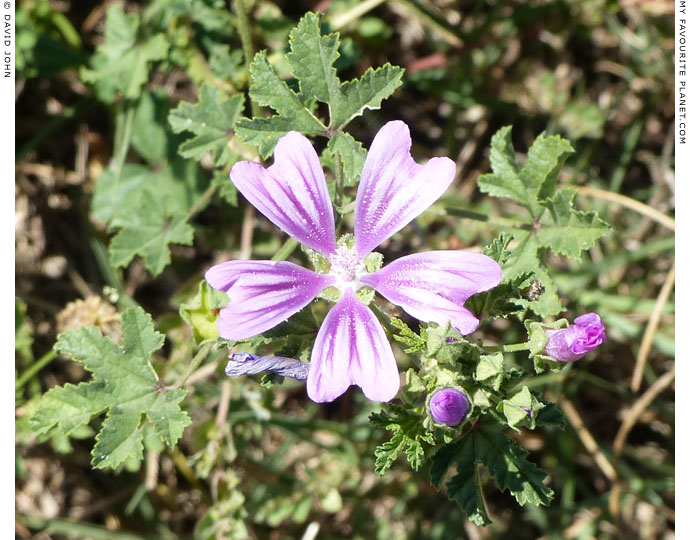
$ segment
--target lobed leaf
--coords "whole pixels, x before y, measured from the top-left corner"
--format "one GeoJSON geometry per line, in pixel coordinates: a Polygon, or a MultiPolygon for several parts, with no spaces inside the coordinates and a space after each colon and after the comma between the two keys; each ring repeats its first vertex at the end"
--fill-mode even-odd
{"type": "Polygon", "coordinates": [[[170,262],[170,253],[169,244],[176,243],[190,246],[193,242],[194,230],[187,222],[185,216],[175,215],[165,207],[165,202],[149,192],[144,192],[139,204],[112,221],[111,226],[119,230],[110,243],[109,250],[112,264],[117,267],[126,266],[137,254],[144,258],[147,269],[154,275],[158,275],[170,262]]]}
{"type": "Polygon", "coordinates": [[[355,186],[361,174],[367,153],[363,146],[350,135],[343,132],[336,132],[330,139],[326,148],[333,156],[338,153],[343,164],[344,182],[344,186],[355,186]]]}
{"type": "Polygon", "coordinates": [[[226,165],[233,161],[228,146],[234,125],[244,107],[244,95],[236,94],[231,97],[226,96],[222,91],[206,83],[201,88],[198,101],[194,104],[183,102],[170,112],[169,121],[172,128],[176,133],[187,131],[193,132],[195,136],[182,143],[178,149],[181,156],[199,160],[206,152],[211,151],[214,157],[214,163],[218,166],[226,165]]]}
{"type": "Polygon", "coordinates": [[[94,85],[99,98],[106,102],[113,102],[119,92],[126,99],[135,99],[139,97],[142,87],[148,80],[150,63],[166,58],[169,46],[168,42],[163,34],[157,34],[142,42],[139,35],[139,17],[136,13],[126,14],[121,6],[114,5],[107,11],[106,18],[104,42],[98,46],[91,60],[90,69],[82,68],[80,74],[83,81],[94,85]]]}
{"type": "Polygon", "coordinates": [[[548,136],[544,133],[540,134],[529,149],[526,164],[520,169],[517,164],[511,138],[511,126],[502,128],[492,137],[490,157],[492,168],[492,174],[484,175],[477,181],[481,191],[497,197],[508,197],[527,208],[533,218],[537,220],[544,211],[539,203],[553,195],[557,178],[568,154],[574,152],[569,142],[559,136],[548,136]]]}
{"type": "Polygon", "coordinates": [[[184,389],[168,390],[162,386],[150,362],[151,355],[163,345],[164,336],[155,331],[151,317],[138,307],[125,310],[122,316],[123,347],[119,346],[95,327],[87,327],[60,334],[56,346],[56,351],[70,356],[93,374],[93,381],[76,385],[69,384],[51,389],[42,398],[37,411],[31,420],[34,432],[38,435],[71,435],[87,425],[92,418],[107,411],[92,452],[92,465],[97,468],[116,468],[128,459],[142,460],[143,454],[141,421],[143,414],[149,419],[160,439],[169,446],[174,446],[191,420],[178,404],[187,396],[184,389]]]}
{"type": "Polygon", "coordinates": [[[549,211],[542,220],[542,225],[535,233],[540,245],[549,248],[555,253],[564,255],[570,258],[580,259],[583,251],[591,249],[599,238],[603,237],[609,230],[609,225],[598,216],[596,212],[583,212],[575,209],[574,200],[577,190],[569,188],[563,188],[557,192],[550,198],[540,204],[549,211]]]}
{"type": "Polygon", "coordinates": [[[293,130],[298,131],[306,135],[317,135],[325,133],[326,128],[303,102],[300,98],[278,75],[268,61],[265,50],[257,53],[250,67],[251,82],[249,96],[259,105],[271,107],[279,114],[268,118],[255,118],[251,119],[243,118],[238,121],[236,128],[237,133],[245,142],[257,145],[263,158],[270,156],[280,137],[293,130]]]}
{"type": "Polygon", "coordinates": [[[449,497],[457,502],[474,523],[481,526],[490,523],[483,503],[478,468],[480,463],[486,466],[502,491],[508,489],[520,504],[548,505],[553,497],[553,491],[544,484],[546,474],[526,459],[527,453],[503,433],[503,427],[495,421],[481,421],[459,439],[443,447],[433,456],[430,471],[431,482],[437,489],[441,488],[443,478],[454,462],[457,466],[457,472],[446,484],[449,497]]]}

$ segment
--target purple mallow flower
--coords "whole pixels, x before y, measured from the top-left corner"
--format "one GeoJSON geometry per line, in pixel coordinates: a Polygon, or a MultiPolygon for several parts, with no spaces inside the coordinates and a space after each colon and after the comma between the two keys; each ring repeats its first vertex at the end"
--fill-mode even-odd
{"type": "Polygon", "coordinates": [[[432,417],[435,422],[445,424],[452,427],[456,426],[462,422],[470,409],[470,403],[465,393],[455,388],[445,388],[434,393],[429,402],[429,409],[432,417]]]}
{"type": "Polygon", "coordinates": [[[267,169],[255,162],[238,162],[231,170],[230,177],[240,192],[268,219],[300,242],[322,254],[331,262],[329,274],[319,274],[287,262],[263,261],[230,261],[213,266],[204,277],[215,288],[227,292],[231,302],[219,312],[218,327],[221,337],[232,340],[242,340],[269,330],[308,305],[324,288],[335,287],[341,291],[340,299],[326,316],[316,337],[307,382],[308,396],[316,402],[333,401],[353,384],[360,386],[369,400],[390,401],[399,390],[400,380],[394,356],[383,329],[371,310],[357,297],[356,290],[369,286],[419,320],[444,324],[448,322],[462,334],[473,332],[480,321],[462,305],[471,295],[495,287],[501,279],[501,269],[495,261],[479,253],[456,251],[435,251],[402,257],[374,273],[367,273],[363,260],[375,247],[408,224],[439,198],[453,181],[456,166],[448,157],[433,158],[423,165],[417,164],[410,155],[411,141],[408,127],[403,121],[386,123],[375,137],[364,165],[356,197],[354,215],[354,248],[336,243],[334,214],[318,155],[307,138],[294,131],[280,138],[275,149],[274,164],[267,169]]]}
{"type": "Polygon", "coordinates": [[[558,361],[571,362],[579,360],[588,352],[596,348],[606,341],[605,328],[599,316],[594,313],[587,313],[576,318],[573,325],[561,330],[546,330],[548,340],[545,349],[545,353],[558,361]]]}

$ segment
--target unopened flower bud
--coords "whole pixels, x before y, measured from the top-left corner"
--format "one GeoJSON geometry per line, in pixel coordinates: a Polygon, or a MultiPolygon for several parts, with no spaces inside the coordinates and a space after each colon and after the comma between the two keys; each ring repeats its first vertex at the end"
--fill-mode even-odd
{"type": "Polygon", "coordinates": [[[545,349],[545,353],[558,361],[571,362],[579,360],[588,352],[596,348],[606,341],[605,328],[599,316],[594,313],[588,313],[575,319],[573,324],[565,329],[557,330],[547,330],[548,340],[545,349]]]}
{"type": "Polygon", "coordinates": [[[429,402],[429,407],[433,421],[451,426],[456,426],[461,423],[467,414],[470,408],[470,402],[466,395],[461,391],[455,388],[445,388],[436,392],[431,398],[429,402]]]}

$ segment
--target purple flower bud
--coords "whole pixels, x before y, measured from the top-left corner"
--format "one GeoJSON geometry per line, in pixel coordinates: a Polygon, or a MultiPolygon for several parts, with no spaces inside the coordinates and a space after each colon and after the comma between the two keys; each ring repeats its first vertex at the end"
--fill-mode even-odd
{"type": "Polygon", "coordinates": [[[558,361],[571,362],[579,360],[588,352],[594,349],[606,341],[605,328],[599,316],[594,313],[588,313],[576,318],[571,326],[560,330],[546,330],[548,341],[545,348],[545,353],[558,361]]]}
{"type": "Polygon", "coordinates": [[[247,353],[231,353],[229,356],[229,361],[225,370],[226,375],[230,377],[236,377],[246,375],[254,375],[265,371],[269,371],[281,376],[291,377],[304,382],[308,376],[310,365],[295,359],[275,356],[260,356],[247,353]]]}
{"type": "Polygon", "coordinates": [[[470,403],[466,395],[460,390],[453,388],[445,388],[434,393],[429,402],[429,407],[433,421],[451,426],[456,426],[461,423],[467,414],[470,408],[470,403]]]}

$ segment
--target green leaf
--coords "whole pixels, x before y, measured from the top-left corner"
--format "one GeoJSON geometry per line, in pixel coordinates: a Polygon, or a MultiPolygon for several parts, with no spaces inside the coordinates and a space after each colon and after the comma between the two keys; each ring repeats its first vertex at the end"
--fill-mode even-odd
{"type": "Polygon", "coordinates": [[[576,210],[574,204],[574,199],[577,194],[577,190],[569,188],[564,188],[556,192],[554,196],[540,204],[549,211],[541,221],[542,226],[535,233],[541,246],[548,247],[555,253],[564,255],[570,258],[581,259],[582,251],[591,249],[599,238],[605,235],[609,230],[609,225],[597,216],[597,212],[587,212],[576,210]]]}
{"type": "Polygon", "coordinates": [[[394,340],[407,346],[408,348],[403,351],[409,354],[424,351],[426,348],[426,336],[424,328],[420,328],[421,332],[421,336],[414,332],[401,320],[395,317],[391,317],[390,321],[392,326],[398,330],[399,332],[393,335],[394,340]]]}
{"type": "Polygon", "coordinates": [[[508,247],[514,236],[509,233],[501,232],[498,237],[494,239],[491,243],[483,249],[483,253],[496,261],[500,265],[504,265],[510,256],[511,252],[508,247]]]}
{"type": "Polygon", "coordinates": [[[478,184],[481,191],[497,197],[509,197],[527,208],[534,219],[538,219],[543,211],[538,202],[553,196],[558,175],[568,154],[574,151],[568,141],[558,136],[548,136],[543,133],[538,136],[529,150],[526,163],[521,169],[517,165],[511,138],[511,126],[500,129],[492,138],[490,157],[493,172],[479,178],[478,184]]]}
{"type": "Polygon", "coordinates": [[[491,523],[483,502],[481,485],[477,465],[479,460],[475,437],[469,435],[441,449],[434,457],[432,465],[432,482],[439,489],[442,477],[453,460],[457,465],[457,473],[447,482],[447,489],[448,497],[458,503],[461,508],[466,512],[468,519],[478,526],[485,526],[491,523]]]}
{"type": "Polygon", "coordinates": [[[157,435],[169,446],[174,446],[192,420],[178,405],[187,394],[184,389],[168,390],[161,384],[151,364],[150,356],[163,346],[164,336],[155,331],[152,318],[137,306],[122,313],[123,347],[119,346],[100,332],[96,327],[87,327],[60,334],[56,346],[56,351],[70,356],[93,374],[93,380],[76,386],[71,384],[53,388],[44,395],[32,420],[32,427],[37,436],[70,435],[85,427],[93,417],[107,413],[92,452],[92,465],[96,468],[115,468],[131,458],[139,462],[143,456],[141,416],[145,415],[152,424],[157,435]]]}
{"type": "Polygon", "coordinates": [[[165,59],[169,45],[163,34],[157,34],[143,42],[139,33],[139,15],[125,13],[121,6],[115,4],[107,11],[104,42],[98,46],[90,64],[91,69],[82,68],[80,74],[83,81],[94,84],[96,92],[101,100],[109,103],[114,101],[119,92],[126,99],[136,99],[140,95],[142,86],[147,82],[150,64],[155,61],[165,59]]]}
{"type": "Polygon", "coordinates": [[[341,83],[336,73],[334,65],[339,55],[339,37],[337,33],[321,36],[319,16],[309,12],[300,21],[297,27],[292,33],[290,44],[291,51],[287,57],[299,82],[301,96],[312,96],[318,100],[329,105],[330,115],[330,129],[335,130],[345,125],[354,117],[362,113],[365,108],[374,109],[379,108],[382,100],[390,96],[401,83],[403,69],[387,64],[376,70],[369,68],[360,79],[341,83]]]}
{"type": "Polygon", "coordinates": [[[159,199],[163,193],[166,197],[166,210],[172,214],[186,214],[204,191],[208,182],[203,176],[197,164],[189,160],[178,158],[156,169],[139,164],[125,164],[119,176],[115,175],[110,169],[106,169],[96,180],[94,187],[94,193],[91,203],[91,211],[96,219],[103,223],[109,223],[131,212],[132,208],[138,206],[147,194],[159,199]]]}
{"type": "Polygon", "coordinates": [[[230,205],[236,207],[238,204],[238,192],[236,187],[229,177],[227,173],[219,169],[214,175],[212,179],[212,185],[216,187],[220,196],[230,205]]]}
{"type": "Polygon", "coordinates": [[[131,145],[150,165],[158,166],[166,161],[169,156],[173,137],[166,122],[166,118],[170,107],[168,96],[163,91],[153,92],[144,91],[139,99],[132,127],[131,145]]]}
{"type": "Polygon", "coordinates": [[[494,196],[511,198],[528,209],[533,222],[528,231],[520,227],[513,232],[518,244],[509,254],[506,238],[499,239],[488,248],[494,256],[502,259],[503,280],[500,286],[469,301],[470,306],[486,315],[492,312],[495,316],[516,311],[516,305],[528,307],[538,315],[545,317],[555,315],[563,310],[555,284],[544,264],[547,248],[556,253],[579,259],[583,251],[591,248],[608,231],[609,226],[594,213],[576,210],[573,203],[576,191],[569,188],[556,190],[556,181],[567,155],[573,151],[568,141],[556,136],[539,135],[529,150],[526,162],[522,168],[517,165],[510,135],[511,127],[504,127],[493,136],[491,146],[492,173],[479,178],[480,190],[494,196]],[[526,300],[519,300],[524,288],[528,285],[531,276],[536,285],[533,292],[525,291],[526,300]]]}
{"type": "Polygon", "coordinates": [[[553,497],[553,491],[543,483],[547,474],[527,459],[527,452],[503,432],[503,428],[497,423],[485,423],[475,433],[478,446],[478,457],[496,479],[501,491],[508,489],[520,505],[528,503],[535,505],[548,505],[553,497]]]}
{"type": "Polygon", "coordinates": [[[530,274],[543,285],[544,290],[536,301],[520,300],[514,303],[521,303],[532,310],[536,314],[542,317],[546,317],[558,314],[564,309],[559,297],[556,285],[543,262],[545,250],[540,246],[537,237],[533,232],[527,233],[521,231],[516,233],[519,243],[512,253],[508,261],[503,268],[503,280],[507,281],[520,278],[520,276],[530,274]]]}
{"type": "Polygon", "coordinates": [[[370,422],[374,425],[393,432],[392,438],[377,447],[375,451],[375,472],[381,476],[390,468],[400,452],[404,450],[410,464],[414,470],[418,470],[421,465],[425,451],[425,443],[430,446],[434,441],[432,433],[427,431],[419,415],[403,407],[390,404],[386,407],[389,412],[372,413],[369,418],[370,422]]]}
{"type": "Polygon", "coordinates": [[[307,135],[325,134],[326,128],[304,104],[300,98],[278,75],[268,61],[265,50],[257,53],[250,67],[251,83],[249,92],[251,99],[260,105],[270,107],[279,113],[275,116],[267,118],[242,119],[237,123],[236,132],[245,142],[258,145],[261,155],[265,158],[271,154],[279,138],[291,130],[295,130],[307,135]]]}
{"type": "Polygon", "coordinates": [[[300,94],[306,96],[311,96],[324,103],[330,103],[332,107],[341,98],[340,81],[337,76],[334,64],[339,55],[339,35],[334,33],[325,36],[321,36],[320,25],[320,17],[313,13],[308,13],[302,17],[295,29],[291,31],[290,47],[291,51],[285,56],[293,69],[293,73],[299,82],[300,94]]]}
{"type": "MultiPolygon", "coordinates": [[[[267,59],[265,51],[258,53],[250,67],[251,80],[250,96],[258,104],[272,108],[278,114],[268,118],[240,119],[236,128],[238,135],[246,142],[257,145],[261,154],[265,158],[271,154],[279,138],[290,130],[295,130],[307,135],[323,135],[335,133],[366,108],[373,109],[380,107],[381,101],[391,95],[401,83],[403,69],[386,64],[377,70],[369,68],[360,79],[341,83],[334,67],[339,55],[340,40],[337,34],[321,35],[320,17],[312,13],[307,13],[292,31],[289,44],[290,48],[287,59],[297,80],[299,92],[293,91],[278,75],[267,59]],[[330,121],[328,128],[314,115],[315,101],[320,101],[329,105],[330,121]]],[[[353,182],[358,170],[362,152],[343,134],[342,139],[333,143],[345,158],[348,171],[348,181],[353,182]]],[[[334,151],[333,145],[329,150],[334,151]]]]}
{"type": "Polygon", "coordinates": [[[343,168],[345,186],[355,186],[361,174],[367,153],[363,146],[350,135],[343,132],[336,132],[330,139],[326,148],[334,158],[336,151],[340,156],[343,168]]]}
{"type": "Polygon", "coordinates": [[[198,160],[208,151],[213,151],[215,165],[220,166],[228,164],[231,159],[228,143],[231,136],[233,127],[244,106],[244,98],[243,94],[237,94],[229,98],[220,90],[205,83],[201,88],[198,102],[194,104],[183,102],[169,114],[169,121],[172,128],[176,133],[187,131],[193,132],[195,136],[182,143],[178,149],[181,156],[198,160]]]}
{"type": "Polygon", "coordinates": [[[518,166],[515,160],[515,154],[511,138],[512,126],[507,126],[500,129],[491,139],[490,162],[493,173],[482,175],[478,180],[478,184],[481,191],[495,197],[508,197],[525,206],[528,205],[526,190],[518,175],[518,166]]]}
{"type": "Polygon", "coordinates": [[[501,491],[508,489],[520,505],[528,503],[536,505],[548,505],[553,497],[553,491],[543,484],[546,474],[526,459],[527,453],[512,440],[503,433],[503,426],[493,421],[481,421],[458,440],[442,448],[433,456],[430,472],[432,482],[439,490],[447,471],[454,462],[457,466],[457,472],[446,485],[449,497],[459,503],[471,520],[478,525],[485,525],[490,522],[482,500],[478,469],[480,463],[486,466],[491,474],[496,480],[501,491]]]}
{"type": "Polygon", "coordinates": [[[546,402],[540,411],[536,423],[539,426],[555,426],[565,431],[567,425],[565,417],[561,410],[554,403],[546,402]]]}
{"type": "Polygon", "coordinates": [[[339,128],[345,125],[356,116],[361,115],[365,109],[379,109],[382,101],[390,96],[402,84],[403,68],[386,63],[378,69],[368,68],[361,78],[346,82],[341,86],[344,96],[337,108],[332,107],[331,129],[339,128]]]}
{"type": "Polygon", "coordinates": [[[165,201],[148,192],[144,192],[140,203],[112,221],[111,226],[119,231],[108,246],[112,264],[117,267],[127,266],[136,254],[143,257],[147,268],[153,275],[158,275],[170,262],[170,255],[169,244],[174,243],[186,245],[191,245],[193,241],[194,230],[186,221],[185,217],[173,214],[166,208],[165,201]]]}

